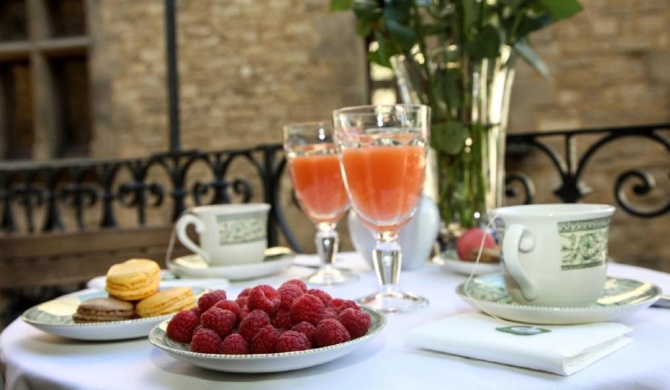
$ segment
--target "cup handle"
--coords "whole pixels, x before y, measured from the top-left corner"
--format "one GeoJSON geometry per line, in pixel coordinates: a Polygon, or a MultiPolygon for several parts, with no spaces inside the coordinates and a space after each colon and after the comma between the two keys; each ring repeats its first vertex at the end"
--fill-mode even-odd
{"type": "Polygon", "coordinates": [[[531,234],[524,226],[517,224],[512,224],[505,234],[503,241],[503,261],[508,271],[518,284],[525,299],[532,301],[537,298],[537,289],[535,283],[528,278],[521,266],[519,259],[519,252],[527,253],[534,249],[535,245],[535,241],[531,234]]]}
{"type": "Polygon", "coordinates": [[[191,251],[199,255],[208,263],[210,263],[210,258],[209,254],[191,240],[186,233],[186,229],[188,225],[193,224],[197,233],[202,235],[206,230],[206,226],[199,218],[191,214],[184,214],[177,222],[175,227],[177,236],[180,242],[191,251]]]}

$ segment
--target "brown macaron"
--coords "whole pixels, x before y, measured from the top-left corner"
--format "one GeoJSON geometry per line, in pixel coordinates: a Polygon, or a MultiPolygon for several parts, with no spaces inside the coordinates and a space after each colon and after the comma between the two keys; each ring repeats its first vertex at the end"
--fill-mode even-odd
{"type": "Polygon", "coordinates": [[[159,291],[137,303],[135,310],[140,317],[148,317],[164,315],[178,312],[178,311],[190,309],[195,306],[195,296],[192,289],[188,287],[175,287],[159,291]]]}
{"type": "Polygon", "coordinates": [[[77,308],[77,312],[73,314],[73,320],[77,323],[95,322],[118,321],[127,320],[135,318],[134,304],[112,298],[96,298],[81,302],[77,308]]]}
{"type": "Polygon", "coordinates": [[[131,259],[121,263],[113,265],[108,271],[106,277],[106,289],[111,297],[126,301],[135,301],[143,299],[153,294],[158,291],[160,282],[160,267],[155,261],[146,259],[131,259]]]}

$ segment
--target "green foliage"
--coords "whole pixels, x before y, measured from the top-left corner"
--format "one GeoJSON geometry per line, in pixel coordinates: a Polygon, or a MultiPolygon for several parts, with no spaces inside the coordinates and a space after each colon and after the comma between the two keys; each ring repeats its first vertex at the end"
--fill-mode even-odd
{"type": "Polygon", "coordinates": [[[578,0],[499,0],[495,1],[477,0],[331,0],[330,11],[353,11],[357,20],[356,34],[371,38],[379,44],[370,54],[370,61],[389,67],[391,57],[403,53],[407,54],[417,46],[422,50],[428,47],[428,41],[437,41],[438,45],[458,45],[475,58],[495,58],[499,53],[500,45],[506,45],[511,47],[538,72],[543,75],[547,75],[547,68],[528,43],[528,35],[560,20],[569,18],[583,10],[578,0]]]}

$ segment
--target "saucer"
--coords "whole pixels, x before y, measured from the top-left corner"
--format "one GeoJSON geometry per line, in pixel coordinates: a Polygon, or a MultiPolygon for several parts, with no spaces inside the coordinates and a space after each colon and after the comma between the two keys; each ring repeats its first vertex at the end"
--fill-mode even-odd
{"type": "MultiPolygon", "coordinates": [[[[81,323],[74,322],[72,317],[81,302],[91,299],[108,297],[108,293],[101,291],[89,293],[64,296],[37,305],[25,311],[20,318],[25,322],[46,333],[74,340],[112,341],[146,337],[154,327],[170,318],[173,314],[125,320],[81,323]]],[[[196,297],[207,290],[200,288],[192,288],[196,297]]]]}
{"type": "MultiPolygon", "coordinates": [[[[186,278],[181,278],[171,271],[167,270],[161,270],[160,275],[161,280],[160,285],[161,288],[181,287],[198,287],[210,289],[217,289],[229,286],[229,280],[225,278],[210,278],[204,279],[200,278],[196,279],[186,278]]],[[[90,288],[100,290],[105,290],[106,286],[106,276],[102,275],[94,278],[87,282],[87,287],[90,288]]]]}
{"type": "Polygon", "coordinates": [[[603,294],[594,305],[583,307],[554,307],[522,305],[513,301],[507,291],[502,273],[475,277],[469,281],[468,294],[465,289],[467,281],[460,284],[456,289],[456,293],[474,307],[488,314],[508,320],[535,324],[558,325],[563,325],[609,321],[628,316],[653,304],[661,296],[661,289],[652,283],[617,277],[608,277],[603,294]]]}
{"type": "Polygon", "coordinates": [[[194,254],[181,257],[169,261],[167,265],[170,270],[176,275],[183,278],[192,278],[196,279],[211,278],[224,278],[231,281],[252,279],[272,275],[281,271],[290,265],[294,258],[294,254],[290,253],[279,255],[273,255],[267,256],[263,262],[247,264],[243,264],[223,266],[210,266],[201,256],[194,254]]]}
{"type": "Polygon", "coordinates": [[[459,260],[455,251],[447,251],[438,255],[440,260],[443,262],[443,267],[450,271],[465,275],[479,275],[497,273],[501,273],[501,263],[487,263],[481,262],[477,263],[470,261],[459,260]]]}

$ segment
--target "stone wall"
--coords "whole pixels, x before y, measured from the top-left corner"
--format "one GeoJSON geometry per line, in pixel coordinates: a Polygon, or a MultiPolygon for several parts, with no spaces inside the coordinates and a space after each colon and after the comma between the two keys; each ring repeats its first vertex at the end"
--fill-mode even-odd
{"type": "MultiPolygon", "coordinates": [[[[328,118],[333,108],[366,102],[365,56],[360,38],[355,35],[352,14],[327,12],[329,0],[288,0],[274,1],[226,0],[182,1],[178,2],[178,39],[181,100],[182,149],[217,149],[280,141],[283,123],[328,118]]],[[[510,118],[510,131],[540,131],[668,121],[670,117],[670,74],[666,71],[670,53],[670,3],[666,0],[582,0],[585,12],[534,35],[532,41],[552,72],[550,80],[541,78],[522,62],[518,62],[510,118]]],[[[93,153],[96,157],[139,156],[168,149],[167,110],[163,0],[92,0],[91,27],[95,41],[92,57],[95,121],[93,153]]],[[[660,268],[660,259],[670,265],[670,247],[663,237],[669,218],[665,217],[639,228],[644,221],[617,215],[612,243],[612,254],[623,261],[643,261],[660,268]]],[[[594,175],[588,184],[597,190],[583,200],[611,202],[611,176],[641,155],[652,156],[650,164],[667,173],[667,152],[636,142],[623,142],[618,149],[597,157],[592,166],[608,167],[605,175],[594,175]]],[[[313,226],[293,207],[289,215],[306,251],[312,251],[313,226]]],[[[533,153],[517,159],[537,171],[547,168],[533,153]]],[[[658,183],[667,195],[670,189],[667,176],[658,183]]],[[[550,194],[555,182],[540,183],[550,194]]],[[[556,201],[550,195],[538,201],[556,201]]],[[[288,190],[291,186],[287,179],[282,185],[288,190]]],[[[342,226],[342,235],[346,238],[346,226],[342,226]]],[[[344,249],[352,248],[345,239],[344,249]]]]}

